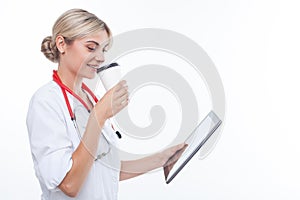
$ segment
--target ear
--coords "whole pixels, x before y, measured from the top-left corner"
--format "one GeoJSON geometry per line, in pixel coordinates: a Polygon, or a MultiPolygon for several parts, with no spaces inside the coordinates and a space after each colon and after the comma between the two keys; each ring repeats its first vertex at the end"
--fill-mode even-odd
{"type": "Polygon", "coordinates": [[[66,49],[66,44],[65,40],[63,36],[60,35],[56,37],[56,46],[61,54],[64,54],[66,49]]]}

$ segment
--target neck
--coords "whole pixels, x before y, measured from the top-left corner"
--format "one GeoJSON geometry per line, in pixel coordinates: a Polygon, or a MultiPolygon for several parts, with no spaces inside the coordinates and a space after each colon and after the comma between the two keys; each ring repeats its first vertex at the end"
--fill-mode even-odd
{"type": "Polygon", "coordinates": [[[70,71],[63,67],[58,67],[57,73],[61,80],[63,84],[64,84],[70,89],[77,94],[79,94],[81,90],[82,82],[82,78],[79,77],[74,73],[70,71]]]}

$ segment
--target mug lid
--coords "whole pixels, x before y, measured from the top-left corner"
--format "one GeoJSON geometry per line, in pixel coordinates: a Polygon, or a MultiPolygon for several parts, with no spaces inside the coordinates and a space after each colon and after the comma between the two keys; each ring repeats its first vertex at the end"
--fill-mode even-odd
{"type": "Polygon", "coordinates": [[[98,69],[97,68],[97,73],[101,73],[100,72],[105,70],[109,68],[119,66],[119,64],[115,62],[108,64],[103,66],[98,69]]]}

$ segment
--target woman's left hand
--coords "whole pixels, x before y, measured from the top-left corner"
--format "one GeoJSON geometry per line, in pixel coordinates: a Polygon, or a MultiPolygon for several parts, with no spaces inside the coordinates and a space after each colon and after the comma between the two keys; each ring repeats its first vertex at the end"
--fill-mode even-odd
{"type": "Polygon", "coordinates": [[[187,146],[187,144],[183,143],[168,148],[158,153],[136,160],[134,160],[122,161],[120,173],[120,180],[124,180],[132,178],[142,174],[161,167],[164,167],[168,160],[170,163],[170,164],[177,160],[181,155],[184,150],[187,146]],[[175,155],[174,155],[177,151],[179,153],[175,155]],[[169,161],[169,160],[172,156],[172,159],[169,161]]]}
{"type": "Polygon", "coordinates": [[[183,143],[176,145],[168,148],[159,153],[158,152],[157,159],[158,159],[159,167],[161,167],[165,166],[168,160],[177,152],[181,151],[181,153],[176,154],[176,156],[172,158],[172,160],[173,162],[177,160],[178,160],[182,153],[185,149],[187,146],[187,144],[186,143],[183,143]]]}

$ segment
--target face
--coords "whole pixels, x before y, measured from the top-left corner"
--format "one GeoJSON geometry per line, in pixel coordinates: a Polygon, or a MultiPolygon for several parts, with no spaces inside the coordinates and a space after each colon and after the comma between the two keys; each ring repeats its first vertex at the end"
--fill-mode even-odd
{"type": "Polygon", "coordinates": [[[79,78],[86,78],[91,79],[95,77],[97,68],[103,63],[105,59],[104,57],[104,53],[107,49],[109,43],[108,38],[108,34],[104,29],[98,32],[87,36],[81,39],[77,39],[72,42],[72,44],[66,46],[65,52],[61,59],[62,63],[66,67],[79,78]]]}

